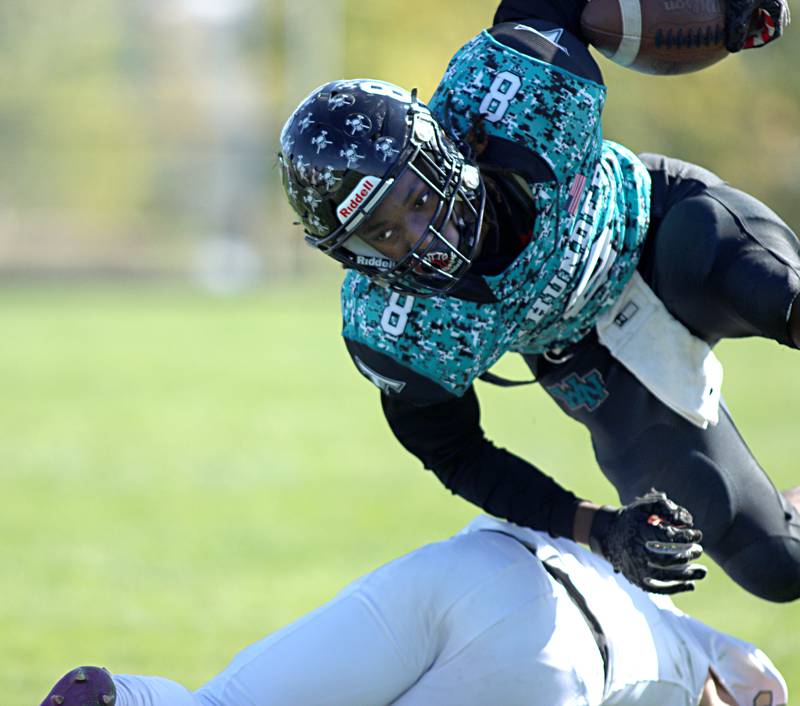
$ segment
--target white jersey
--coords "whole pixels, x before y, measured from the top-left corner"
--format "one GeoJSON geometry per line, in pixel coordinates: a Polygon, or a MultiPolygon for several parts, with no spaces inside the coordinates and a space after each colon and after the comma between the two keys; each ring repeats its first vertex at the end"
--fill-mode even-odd
{"type": "Polygon", "coordinates": [[[508,533],[533,550],[539,559],[562,566],[600,623],[609,645],[609,675],[603,699],[592,703],[601,703],[605,706],[669,706],[681,704],[696,706],[704,683],[711,667],[740,706],[752,706],[761,692],[772,692],[772,698],[758,703],[786,704],[788,700],[787,687],[781,675],[765,654],[750,644],[714,630],[679,611],[668,597],[649,594],[633,586],[620,574],[614,573],[608,562],[568,540],[553,538],[546,534],[487,517],[479,517],[463,530],[462,535],[488,529],[508,533]]]}
{"type": "Polygon", "coordinates": [[[162,678],[117,675],[118,706],[483,706],[498,704],[504,706],[696,706],[711,666],[742,706],[751,706],[760,691],[772,691],[772,705],[786,704],[786,685],[770,661],[754,647],[712,630],[679,613],[668,600],[656,599],[631,585],[602,560],[574,544],[490,518],[478,518],[456,537],[417,550],[361,578],[320,609],[242,651],[224,671],[195,693],[162,678]],[[544,562],[567,575],[566,583],[547,571],[544,562]],[[605,665],[601,647],[607,645],[605,665]]]}

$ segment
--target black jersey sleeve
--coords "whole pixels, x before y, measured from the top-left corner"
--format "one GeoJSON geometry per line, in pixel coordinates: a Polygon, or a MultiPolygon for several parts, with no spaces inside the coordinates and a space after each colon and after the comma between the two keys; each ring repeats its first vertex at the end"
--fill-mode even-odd
{"type": "Polygon", "coordinates": [[[424,406],[416,405],[396,395],[381,393],[381,399],[384,413],[392,431],[403,446],[422,461],[449,490],[493,515],[520,525],[547,532],[554,536],[572,537],[575,513],[580,500],[534,466],[494,444],[486,438],[480,424],[480,410],[475,390],[471,386],[464,396],[424,406]]]}
{"type": "Polygon", "coordinates": [[[494,24],[531,19],[537,19],[551,22],[577,37],[582,38],[580,18],[583,10],[589,0],[502,0],[494,17],[494,24]]]}
{"type": "Polygon", "coordinates": [[[470,387],[462,397],[456,396],[440,385],[361,343],[345,338],[346,345],[356,367],[362,375],[380,389],[383,411],[393,433],[403,446],[420,460],[449,490],[493,515],[537,530],[548,531],[551,535],[571,537],[578,497],[563,488],[533,465],[495,445],[486,438],[480,423],[480,408],[474,388],[470,387]]]}

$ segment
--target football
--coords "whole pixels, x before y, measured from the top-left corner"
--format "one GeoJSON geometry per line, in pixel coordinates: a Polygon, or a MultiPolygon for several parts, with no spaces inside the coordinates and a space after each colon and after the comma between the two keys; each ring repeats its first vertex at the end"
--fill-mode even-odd
{"type": "Polygon", "coordinates": [[[590,0],[583,11],[581,19],[582,29],[587,40],[604,55],[616,63],[644,73],[667,75],[696,71],[718,62],[728,54],[724,45],[724,0],[590,0]]]}

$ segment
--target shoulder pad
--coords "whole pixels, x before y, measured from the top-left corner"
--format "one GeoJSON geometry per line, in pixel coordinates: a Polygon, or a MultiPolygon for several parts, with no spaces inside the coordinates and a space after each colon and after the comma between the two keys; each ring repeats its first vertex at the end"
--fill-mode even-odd
{"type": "Polygon", "coordinates": [[[598,162],[601,150],[601,116],[607,89],[598,79],[602,78],[585,44],[551,22],[528,20],[502,23],[482,32],[468,42],[455,54],[429,103],[430,111],[464,152],[482,167],[511,171],[522,176],[531,184],[554,181],[568,185],[587,162],[598,162]]]}
{"type": "Polygon", "coordinates": [[[371,351],[361,362],[382,376],[411,384],[410,372],[421,385],[438,387],[455,397],[463,395],[477,377],[491,367],[508,348],[508,339],[514,335],[502,325],[499,304],[475,302],[453,297],[417,297],[397,293],[379,286],[360,273],[350,271],[346,277],[342,289],[343,336],[349,342],[361,344],[360,352],[371,351]]]}

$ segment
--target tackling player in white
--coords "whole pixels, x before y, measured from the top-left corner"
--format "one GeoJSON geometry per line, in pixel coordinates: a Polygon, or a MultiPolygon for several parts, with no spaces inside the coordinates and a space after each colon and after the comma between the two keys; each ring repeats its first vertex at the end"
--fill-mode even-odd
{"type": "Polygon", "coordinates": [[[73,670],[55,685],[41,706],[145,706],[488,706],[600,706],[777,706],[788,703],[786,683],[769,659],[756,647],[716,631],[679,612],[666,597],[655,597],[633,586],[602,559],[569,541],[486,517],[479,517],[452,539],[422,547],[355,581],[324,606],[240,652],[225,670],[194,692],[166,678],[111,674],[94,666],[73,670]]]}

